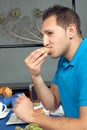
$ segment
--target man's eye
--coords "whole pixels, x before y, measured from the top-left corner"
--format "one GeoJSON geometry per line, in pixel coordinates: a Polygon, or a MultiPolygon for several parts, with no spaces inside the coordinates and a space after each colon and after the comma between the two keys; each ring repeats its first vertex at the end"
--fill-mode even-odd
{"type": "Polygon", "coordinates": [[[51,35],[52,33],[53,32],[48,32],[48,35],[51,35]]]}

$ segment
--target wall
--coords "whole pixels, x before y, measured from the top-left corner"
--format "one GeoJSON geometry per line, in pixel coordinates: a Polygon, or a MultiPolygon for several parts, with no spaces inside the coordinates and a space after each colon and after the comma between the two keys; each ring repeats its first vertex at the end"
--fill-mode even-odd
{"type": "MultiPolygon", "coordinates": [[[[30,76],[25,65],[24,60],[25,58],[31,51],[37,49],[35,48],[14,48],[12,49],[1,49],[0,52],[0,83],[8,83],[23,82],[30,82],[31,80],[30,76]]],[[[48,56],[46,59],[46,60],[41,69],[42,73],[42,75],[45,81],[49,81],[51,80],[56,68],[56,66],[57,60],[53,60],[48,56]]]]}
{"type": "Polygon", "coordinates": [[[87,8],[87,0],[76,0],[76,11],[79,15],[81,20],[81,26],[83,37],[87,37],[87,14],[86,16],[87,8]]]}

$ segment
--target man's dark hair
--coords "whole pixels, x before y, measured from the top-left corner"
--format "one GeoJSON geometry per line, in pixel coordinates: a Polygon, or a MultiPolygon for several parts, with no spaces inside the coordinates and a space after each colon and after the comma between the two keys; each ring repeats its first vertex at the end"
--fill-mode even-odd
{"type": "Polygon", "coordinates": [[[44,11],[42,19],[43,21],[47,19],[49,17],[53,15],[57,16],[56,17],[57,24],[65,29],[71,24],[72,24],[72,23],[76,25],[78,35],[81,36],[80,23],[81,25],[80,20],[80,19],[77,13],[71,9],[70,8],[59,5],[55,5],[51,7],[50,7],[44,11]]]}

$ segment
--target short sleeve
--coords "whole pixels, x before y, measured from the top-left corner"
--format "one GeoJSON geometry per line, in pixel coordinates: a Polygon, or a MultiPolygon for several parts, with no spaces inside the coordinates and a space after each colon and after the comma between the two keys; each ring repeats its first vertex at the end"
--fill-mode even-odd
{"type": "Polygon", "coordinates": [[[82,106],[87,106],[87,56],[83,56],[81,60],[81,62],[78,67],[78,71],[79,83],[79,105],[82,106]]]}

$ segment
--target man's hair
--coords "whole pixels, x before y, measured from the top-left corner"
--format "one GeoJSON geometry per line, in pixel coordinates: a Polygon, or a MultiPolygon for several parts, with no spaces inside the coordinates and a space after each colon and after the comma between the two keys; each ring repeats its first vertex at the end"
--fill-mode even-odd
{"type": "Polygon", "coordinates": [[[51,7],[50,7],[44,11],[42,19],[43,21],[47,19],[49,17],[55,15],[56,17],[56,21],[58,25],[62,27],[66,30],[67,27],[71,24],[75,24],[76,26],[77,32],[79,36],[81,36],[81,32],[80,25],[81,27],[80,23],[81,25],[80,20],[80,19],[77,13],[71,9],[70,8],[59,5],[55,5],[51,7]]]}

